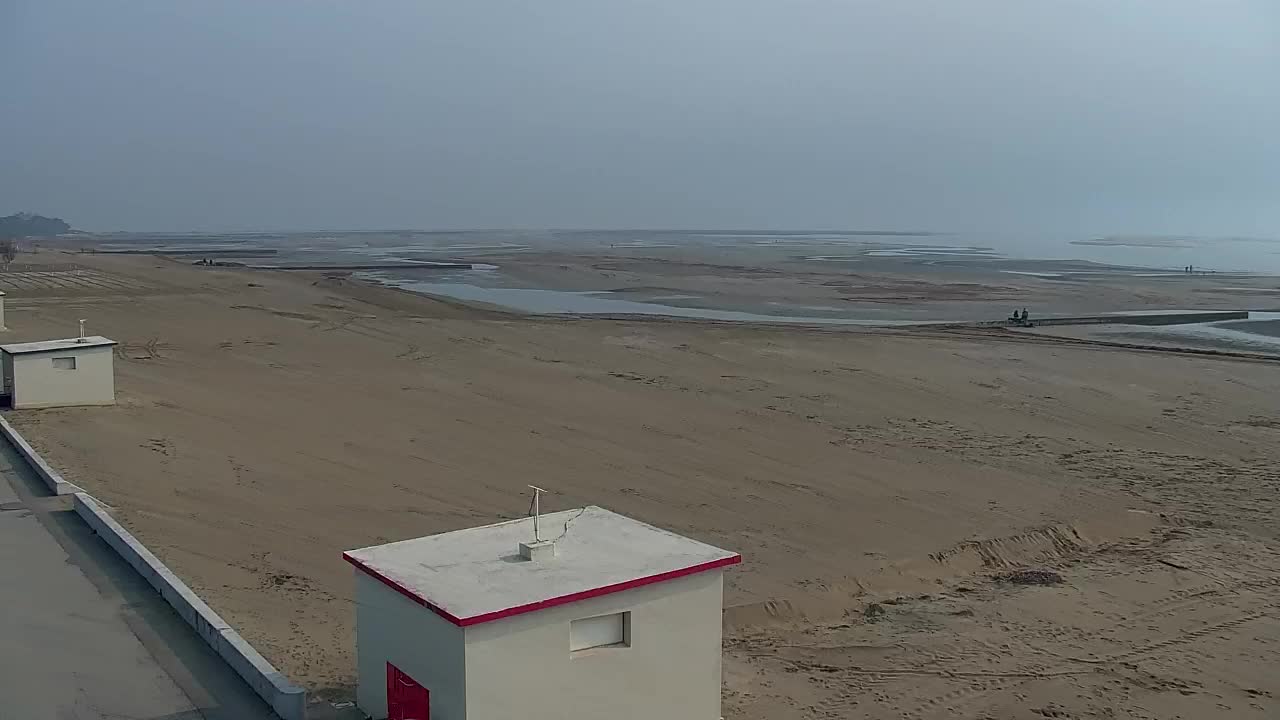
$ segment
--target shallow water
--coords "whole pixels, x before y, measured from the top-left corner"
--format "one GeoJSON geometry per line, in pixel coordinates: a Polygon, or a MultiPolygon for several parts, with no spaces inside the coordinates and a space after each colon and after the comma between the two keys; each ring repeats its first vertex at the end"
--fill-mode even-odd
{"type": "Polygon", "coordinates": [[[1183,343],[1194,346],[1255,352],[1274,353],[1280,352],[1280,312],[1251,312],[1249,320],[1232,320],[1209,323],[1163,326],[1141,326],[1140,330],[1131,325],[1099,326],[1097,334],[1119,336],[1129,338],[1183,343]]]}
{"type": "Polygon", "coordinates": [[[1072,274],[1084,274],[1078,271],[1074,272],[1063,271],[1059,272],[1020,271],[1016,270],[1001,270],[1002,273],[1038,277],[1048,279],[1057,279],[1072,274]]]}
{"type": "Polygon", "coordinates": [[[862,262],[866,259],[862,256],[855,256],[843,255],[839,256],[823,255],[818,256],[810,256],[803,258],[808,261],[829,262],[862,262]]]}
{"type": "Polygon", "coordinates": [[[891,249],[882,249],[868,250],[863,254],[873,257],[930,257],[934,256],[949,257],[987,258],[994,259],[1002,257],[992,250],[984,248],[958,247],[907,247],[891,249]]]}
{"type": "Polygon", "coordinates": [[[609,292],[577,292],[524,288],[483,287],[471,284],[450,282],[442,283],[389,278],[384,275],[368,273],[360,275],[403,289],[467,301],[488,303],[534,314],[591,315],[640,315],[734,321],[803,324],[830,324],[872,326],[920,324],[920,321],[854,319],[850,318],[763,314],[715,309],[673,306],[619,299],[609,292]]]}

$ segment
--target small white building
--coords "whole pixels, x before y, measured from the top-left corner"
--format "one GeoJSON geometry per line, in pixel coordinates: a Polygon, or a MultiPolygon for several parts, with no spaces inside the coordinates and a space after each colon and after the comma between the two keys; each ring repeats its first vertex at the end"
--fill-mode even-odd
{"type": "Polygon", "coordinates": [[[351,551],[343,557],[356,567],[357,705],[372,718],[398,720],[505,720],[524,717],[563,720],[720,720],[723,568],[741,561],[739,555],[592,506],[540,516],[541,542],[536,542],[533,517],[351,551]]]}
{"type": "Polygon", "coordinates": [[[78,338],[0,345],[4,392],[9,396],[12,409],[23,409],[89,405],[114,405],[114,373],[113,362],[115,341],[99,336],[78,338]]]}

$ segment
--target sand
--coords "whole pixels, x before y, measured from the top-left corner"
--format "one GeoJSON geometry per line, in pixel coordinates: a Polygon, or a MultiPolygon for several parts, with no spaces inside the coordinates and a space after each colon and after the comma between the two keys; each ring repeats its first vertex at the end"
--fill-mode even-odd
{"type": "Polygon", "coordinates": [[[693,322],[529,318],[314,275],[204,268],[148,257],[67,256],[114,286],[8,296],[8,342],[74,334],[76,319],[87,318],[89,331],[119,339],[117,407],[16,412],[12,419],[65,475],[114,507],[118,516],[286,674],[328,698],[350,698],[354,681],[352,579],[340,551],[523,515],[528,482],[550,488],[549,510],[594,503],[742,553],[746,562],[726,575],[725,717],[734,719],[867,718],[1275,717],[1280,711],[1280,677],[1272,671],[1279,634],[1280,525],[1275,508],[1280,482],[1280,364],[1050,342],[1030,336],[1000,339],[931,332],[760,327],[693,322]],[[1027,586],[994,581],[995,573],[1026,567],[1057,571],[1063,583],[1027,586]]]}

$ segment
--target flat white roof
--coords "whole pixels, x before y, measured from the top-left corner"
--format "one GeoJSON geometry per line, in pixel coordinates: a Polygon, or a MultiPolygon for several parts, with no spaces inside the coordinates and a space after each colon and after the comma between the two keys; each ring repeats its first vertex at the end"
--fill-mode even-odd
{"type": "Polygon", "coordinates": [[[100,336],[90,336],[82,339],[78,338],[62,339],[0,345],[0,350],[11,355],[80,349],[86,348],[116,345],[116,341],[100,336]]]}
{"type": "Polygon", "coordinates": [[[519,542],[533,542],[533,518],[527,518],[350,551],[343,555],[348,562],[404,595],[460,626],[472,625],[680,577],[737,563],[742,558],[737,554],[666,531],[595,506],[541,515],[539,535],[545,540],[558,537],[554,559],[522,560],[518,551],[519,542]]]}

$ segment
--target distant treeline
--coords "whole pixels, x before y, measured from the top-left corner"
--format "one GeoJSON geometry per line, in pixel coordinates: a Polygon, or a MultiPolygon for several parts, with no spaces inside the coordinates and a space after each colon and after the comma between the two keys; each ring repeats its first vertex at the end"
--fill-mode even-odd
{"type": "Polygon", "coordinates": [[[5,239],[27,237],[38,237],[53,236],[65,233],[71,230],[71,226],[62,219],[46,217],[30,213],[21,212],[10,216],[0,217],[0,238],[5,239]]]}

